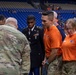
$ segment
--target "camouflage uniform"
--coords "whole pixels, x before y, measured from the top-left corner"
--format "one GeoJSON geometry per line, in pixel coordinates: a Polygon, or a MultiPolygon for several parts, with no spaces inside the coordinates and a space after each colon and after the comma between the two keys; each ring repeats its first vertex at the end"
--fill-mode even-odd
{"type": "Polygon", "coordinates": [[[76,75],[76,61],[65,61],[67,62],[63,62],[62,75],[76,75]]]}
{"type": "Polygon", "coordinates": [[[59,57],[55,57],[57,58],[52,62],[49,64],[48,69],[48,75],[61,75],[62,65],[62,59],[60,55],[59,57]]]}
{"type": "Polygon", "coordinates": [[[9,26],[3,25],[1,26],[0,27],[0,75],[23,75],[23,73],[29,73],[30,65],[30,49],[29,44],[25,36],[26,35],[24,35],[20,32],[14,28],[9,26]]]}

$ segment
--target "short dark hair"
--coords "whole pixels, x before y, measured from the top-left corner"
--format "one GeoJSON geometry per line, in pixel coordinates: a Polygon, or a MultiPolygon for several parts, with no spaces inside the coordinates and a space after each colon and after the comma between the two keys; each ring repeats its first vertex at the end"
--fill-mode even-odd
{"type": "Polygon", "coordinates": [[[44,11],[40,14],[45,15],[53,14],[53,11],[44,11]]]}
{"type": "Polygon", "coordinates": [[[4,20],[5,18],[5,16],[1,14],[0,16],[0,20],[4,20]]]}
{"type": "Polygon", "coordinates": [[[48,16],[49,19],[52,20],[54,19],[54,15],[53,11],[45,11],[41,13],[43,16],[48,16]]]}
{"type": "Polygon", "coordinates": [[[33,15],[28,15],[27,17],[27,21],[31,20],[35,20],[35,16],[33,15]]]}

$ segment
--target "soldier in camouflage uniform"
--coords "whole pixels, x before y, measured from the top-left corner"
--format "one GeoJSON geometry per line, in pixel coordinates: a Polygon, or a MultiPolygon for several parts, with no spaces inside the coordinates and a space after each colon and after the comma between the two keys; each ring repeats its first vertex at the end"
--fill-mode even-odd
{"type": "MultiPolygon", "coordinates": [[[[11,20],[10,24],[9,25],[11,26],[5,25],[1,25],[0,28],[0,75],[27,75],[29,71],[30,67],[30,47],[28,41],[24,35],[19,31],[16,29],[17,25],[16,27],[17,21],[16,23],[17,20],[13,18],[8,19],[11,20]],[[15,27],[10,27],[13,26],[15,27]]],[[[8,21],[7,19],[6,21],[8,21]]]]}

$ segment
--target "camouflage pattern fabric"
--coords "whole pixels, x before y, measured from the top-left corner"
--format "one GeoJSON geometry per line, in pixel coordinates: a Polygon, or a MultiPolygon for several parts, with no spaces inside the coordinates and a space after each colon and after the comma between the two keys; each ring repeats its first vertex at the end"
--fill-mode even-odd
{"type": "Polygon", "coordinates": [[[0,63],[0,75],[20,75],[13,65],[2,63],[0,63]]]}
{"type": "Polygon", "coordinates": [[[72,61],[68,62],[69,61],[65,62],[64,61],[62,71],[62,75],[76,75],[76,61],[72,61]]]}
{"type": "Polygon", "coordinates": [[[56,58],[53,62],[52,61],[48,67],[48,75],[61,75],[61,69],[60,68],[62,64],[62,60],[61,55],[60,57],[56,57],[56,58]]]}
{"type": "Polygon", "coordinates": [[[29,73],[30,65],[30,47],[28,41],[25,36],[26,35],[24,35],[19,31],[12,27],[4,25],[3,25],[1,26],[0,27],[0,75],[22,75],[24,73],[29,73]]]}

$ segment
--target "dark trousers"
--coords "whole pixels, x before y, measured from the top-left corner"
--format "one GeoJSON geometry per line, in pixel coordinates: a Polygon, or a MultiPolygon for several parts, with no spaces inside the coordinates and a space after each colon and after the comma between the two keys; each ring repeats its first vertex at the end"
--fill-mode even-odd
{"type": "Polygon", "coordinates": [[[34,75],[32,74],[36,75],[40,75],[39,67],[35,68],[32,68],[30,71],[29,75],[34,75]]]}
{"type": "Polygon", "coordinates": [[[47,70],[45,66],[42,66],[42,68],[41,75],[47,75],[47,70]]]}

